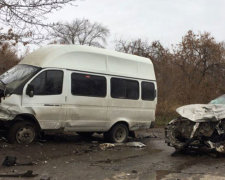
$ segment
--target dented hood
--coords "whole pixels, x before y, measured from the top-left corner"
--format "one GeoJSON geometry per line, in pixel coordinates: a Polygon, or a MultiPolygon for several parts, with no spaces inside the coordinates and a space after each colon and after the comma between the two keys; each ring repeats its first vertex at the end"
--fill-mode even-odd
{"type": "Polygon", "coordinates": [[[181,115],[183,117],[195,122],[202,122],[213,121],[217,121],[222,119],[225,118],[225,105],[221,104],[190,104],[192,105],[187,105],[180,107],[176,109],[177,113],[181,115]]]}

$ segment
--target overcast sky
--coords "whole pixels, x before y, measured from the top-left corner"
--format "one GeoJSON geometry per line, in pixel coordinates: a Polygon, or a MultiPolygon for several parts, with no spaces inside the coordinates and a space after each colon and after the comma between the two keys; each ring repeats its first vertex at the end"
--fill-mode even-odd
{"type": "Polygon", "coordinates": [[[151,42],[152,41],[157,40],[161,41],[163,45],[170,47],[171,44],[175,44],[179,42],[184,34],[189,30],[192,30],[196,32],[210,32],[215,37],[217,41],[221,41],[225,40],[225,0],[82,0],[75,3],[79,6],[67,6],[61,10],[50,15],[48,22],[49,21],[67,21],[69,22],[76,18],[87,18],[91,21],[101,23],[109,28],[111,33],[110,39],[108,43],[108,48],[111,48],[113,39],[123,37],[121,38],[130,39],[141,38],[146,39],[151,42]]]}

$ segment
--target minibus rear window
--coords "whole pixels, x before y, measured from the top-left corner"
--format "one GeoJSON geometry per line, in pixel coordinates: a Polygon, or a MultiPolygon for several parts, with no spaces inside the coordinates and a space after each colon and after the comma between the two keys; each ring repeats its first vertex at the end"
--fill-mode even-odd
{"type": "Polygon", "coordinates": [[[126,99],[131,99],[135,100],[139,99],[139,85],[138,81],[132,80],[123,79],[119,78],[111,78],[111,97],[115,98],[126,99]]]}
{"type": "Polygon", "coordinates": [[[150,82],[143,82],[141,83],[142,89],[142,99],[144,100],[148,100],[153,101],[155,98],[156,94],[155,87],[154,83],[150,82]]]}
{"type": "Polygon", "coordinates": [[[106,95],[106,78],[103,76],[99,76],[87,74],[73,73],[72,72],[71,79],[71,84],[72,82],[71,89],[72,87],[71,92],[73,95],[84,96],[101,97],[105,97],[106,95]]]}

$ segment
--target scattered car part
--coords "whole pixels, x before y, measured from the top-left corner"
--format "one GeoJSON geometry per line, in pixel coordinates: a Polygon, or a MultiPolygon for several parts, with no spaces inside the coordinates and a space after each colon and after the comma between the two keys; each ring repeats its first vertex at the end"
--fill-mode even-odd
{"type": "Polygon", "coordinates": [[[126,143],[104,143],[99,145],[99,146],[101,150],[105,150],[113,147],[120,146],[136,147],[141,148],[146,147],[146,145],[140,142],[128,142],[126,143]]]}
{"type": "Polygon", "coordinates": [[[132,147],[136,147],[141,148],[146,147],[146,145],[140,142],[128,142],[127,141],[126,146],[132,147]]]}
{"type": "Polygon", "coordinates": [[[102,143],[104,144],[100,144],[99,146],[101,150],[105,150],[112,147],[115,147],[115,144],[109,143],[102,143]]]}
{"type": "Polygon", "coordinates": [[[7,167],[12,166],[16,165],[16,160],[17,158],[13,156],[6,156],[2,164],[4,166],[9,166],[7,167]]]}
{"type": "Polygon", "coordinates": [[[31,170],[26,171],[25,173],[11,174],[0,174],[0,177],[19,177],[17,178],[26,177],[35,177],[39,175],[37,174],[33,174],[33,171],[31,170]]]}
{"type": "Polygon", "coordinates": [[[11,166],[16,166],[14,165],[19,166],[33,165],[35,164],[31,162],[25,163],[20,163],[16,162],[17,158],[14,156],[6,156],[2,164],[4,166],[10,167],[11,166]]]}

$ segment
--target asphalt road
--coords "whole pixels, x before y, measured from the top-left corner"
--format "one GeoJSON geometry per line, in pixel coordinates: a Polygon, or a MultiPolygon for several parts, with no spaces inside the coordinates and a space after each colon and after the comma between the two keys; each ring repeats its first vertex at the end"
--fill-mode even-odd
{"type": "MultiPolygon", "coordinates": [[[[34,174],[38,174],[38,176],[31,178],[19,178],[22,179],[44,179],[67,180],[74,179],[95,180],[133,179],[137,180],[148,179],[218,179],[225,179],[225,156],[221,155],[217,157],[213,154],[204,153],[198,152],[199,153],[174,154],[174,149],[167,146],[164,142],[164,134],[163,129],[149,129],[151,130],[137,132],[137,138],[133,139],[129,139],[129,141],[136,141],[144,143],[147,146],[142,148],[134,147],[130,147],[123,145],[101,149],[101,145],[104,141],[101,135],[96,135],[89,139],[84,139],[77,135],[59,135],[55,136],[49,135],[43,141],[27,146],[15,145],[9,144],[2,139],[0,142],[0,161],[4,160],[5,156],[17,156],[17,163],[26,163],[31,162],[36,163],[33,165],[6,167],[0,165],[0,176],[3,174],[12,174],[23,173],[28,170],[32,170],[34,174]]],[[[19,179],[17,178],[10,178],[2,177],[1,179],[19,179]]]]}

